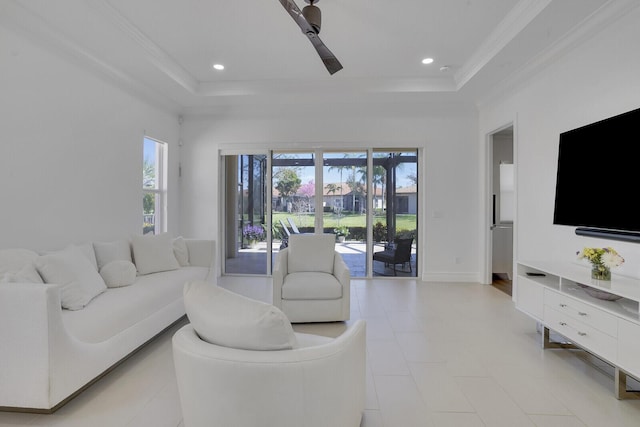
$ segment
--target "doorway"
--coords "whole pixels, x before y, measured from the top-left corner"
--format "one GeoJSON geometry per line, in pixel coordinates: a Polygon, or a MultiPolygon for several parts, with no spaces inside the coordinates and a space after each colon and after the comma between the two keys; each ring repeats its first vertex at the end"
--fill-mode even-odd
{"type": "Polygon", "coordinates": [[[496,288],[512,296],[512,288],[515,208],[515,177],[514,154],[514,135],[513,126],[510,125],[491,134],[489,139],[490,167],[490,206],[491,214],[490,223],[491,257],[489,264],[491,268],[491,284],[496,288]]]}

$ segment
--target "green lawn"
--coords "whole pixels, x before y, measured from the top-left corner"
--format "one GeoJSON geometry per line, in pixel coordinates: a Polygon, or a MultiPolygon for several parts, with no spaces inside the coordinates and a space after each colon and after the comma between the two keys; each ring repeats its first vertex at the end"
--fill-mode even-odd
{"type": "MultiPolygon", "coordinates": [[[[324,229],[334,228],[339,225],[351,228],[362,228],[366,227],[366,215],[362,214],[349,214],[339,217],[335,214],[331,213],[324,213],[323,218],[324,229]]],[[[279,220],[282,220],[290,229],[287,218],[292,218],[299,229],[302,228],[313,227],[314,223],[314,213],[302,214],[294,213],[272,212],[272,220],[275,227],[279,228],[280,224],[279,220]]],[[[412,231],[416,229],[416,214],[400,214],[396,216],[396,231],[412,231]]],[[[379,222],[386,226],[386,216],[374,216],[374,225],[379,222]]]]}

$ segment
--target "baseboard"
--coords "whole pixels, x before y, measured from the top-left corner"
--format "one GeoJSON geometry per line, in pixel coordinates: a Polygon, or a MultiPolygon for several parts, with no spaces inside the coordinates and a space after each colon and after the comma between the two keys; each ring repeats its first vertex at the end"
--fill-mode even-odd
{"type": "Polygon", "coordinates": [[[478,273],[471,273],[449,272],[437,272],[435,273],[429,272],[421,274],[421,280],[427,282],[444,282],[451,283],[455,282],[464,283],[482,283],[478,273]]]}

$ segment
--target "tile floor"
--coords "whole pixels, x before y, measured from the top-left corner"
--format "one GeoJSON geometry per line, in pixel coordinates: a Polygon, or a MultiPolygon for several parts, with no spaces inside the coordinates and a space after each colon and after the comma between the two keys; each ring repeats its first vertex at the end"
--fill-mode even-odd
{"type": "MultiPolygon", "coordinates": [[[[640,427],[640,400],[617,401],[613,395],[613,379],[608,367],[584,352],[571,350],[541,350],[535,323],[515,309],[510,297],[492,286],[475,284],[425,283],[408,279],[352,280],[352,317],[367,320],[367,398],[362,427],[476,427],[512,427],[527,426],[550,427],[640,427]]],[[[0,413],[0,426],[118,427],[123,426],[183,427],[172,361],[170,337],[184,322],[174,327],[58,411],[51,415],[0,413]]],[[[270,278],[222,278],[222,286],[261,300],[270,301],[270,278]]],[[[340,324],[296,325],[297,330],[331,335],[340,330],[340,324]]]]}

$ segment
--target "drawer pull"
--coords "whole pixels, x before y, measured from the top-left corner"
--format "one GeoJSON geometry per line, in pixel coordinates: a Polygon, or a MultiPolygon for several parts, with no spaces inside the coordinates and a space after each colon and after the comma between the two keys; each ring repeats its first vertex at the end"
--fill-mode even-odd
{"type": "Polygon", "coordinates": [[[586,336],[587,334],[588,333],[577,330],[574,328],[570,326],[565,322],[560,321],[559,324],[561,326],[565,327],[565,326],[575,330],[579,336],[586,336]]]}

